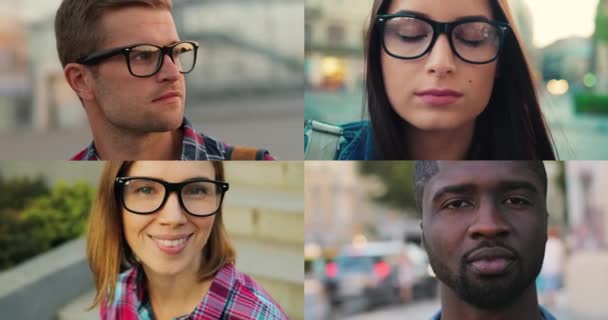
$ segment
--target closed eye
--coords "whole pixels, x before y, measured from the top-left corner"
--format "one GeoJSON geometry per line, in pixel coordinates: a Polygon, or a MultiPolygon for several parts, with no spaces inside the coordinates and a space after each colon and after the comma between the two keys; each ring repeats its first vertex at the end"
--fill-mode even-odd
{"type": "Polygon", "coordinates": [[[466,40],[461,38],[457,38],[458,41],[463,44],[470,47],[478,47],[482,46],[488,42],[486,39],[480,40],[466,40]]]}
{"type": "Polygon", "coordinates": [[[401,41],[408,42],[418,42],[423,40],[428,37],[426,36],[428,35],[424,35],[410,36],[402,35],[398,34],[398,36],[401,41]]]}

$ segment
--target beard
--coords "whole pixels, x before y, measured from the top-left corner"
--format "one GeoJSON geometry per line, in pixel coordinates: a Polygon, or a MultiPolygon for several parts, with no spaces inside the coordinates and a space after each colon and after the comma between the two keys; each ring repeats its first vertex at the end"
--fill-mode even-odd
{"type": "MultiPolygon", "coordinates": [[[[535,245],[535,247],[530,249],[532,260],[527,264],[514,249],[508,248],[516,257],[505,273],[499,275],[485,276],[473,273],[470,266],[466,261],[466,254],[461,258],[457,272],[451,271],[445,263],[438,257],[430,246],[426,246],[429,261],[438,279],[451,289],[464,301],[480,309],[488,310],[501,309],[510,305],[528,289],[534,282],[541,269],[544,255],[544,243],[541,242],[542,246],[535,245]]],[[[497,246],[483,243],[477,248],[497,246]]],[[[509,248],[501,244],[500,247],[509,248]]]]}

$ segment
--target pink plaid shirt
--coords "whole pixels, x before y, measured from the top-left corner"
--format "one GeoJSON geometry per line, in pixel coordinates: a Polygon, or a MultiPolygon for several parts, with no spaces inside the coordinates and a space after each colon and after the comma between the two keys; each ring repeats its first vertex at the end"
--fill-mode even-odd
{"type": "MultiPolygon", "coordinates": [[[[258,319],[279,320],[288,319],[280,307],[261,286],[250,277],[237,271],[231,263],[221,268],[216,275],[207,294],[196,308],[189,314],[174,318],[178,320],[207,320],[218,319],[237,320],[258,319]]],[[[122,273],[119,277],[112,305],[101,304],[100,315],[102,320],[151,320],[155,319],[153,312],[145,291],[145,275],[141,267],[134,267],[122,273]]]]}

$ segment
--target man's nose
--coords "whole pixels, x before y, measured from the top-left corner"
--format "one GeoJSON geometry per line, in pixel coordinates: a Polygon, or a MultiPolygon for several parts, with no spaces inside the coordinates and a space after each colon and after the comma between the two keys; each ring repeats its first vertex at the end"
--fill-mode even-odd
{"type": "Polygon", "coordinates": [[[159,81],[176,81],[181,76],[179,62],[174,60],[171,56],[171,54],[164,54],[163,61],[158,73],[157,72],[157,77],[159,81]]]}
{"type": "Polygon", "coordinates": [[[510,226],[504,219],[503,214],[498,207],[499,206],[492,201],[488,200],[489,201],[482,201],[478,208],[473,221],[469,228],[469,237],[476,239],[481,237],[490,238],[503,237],[510,234],[510,226]]]}

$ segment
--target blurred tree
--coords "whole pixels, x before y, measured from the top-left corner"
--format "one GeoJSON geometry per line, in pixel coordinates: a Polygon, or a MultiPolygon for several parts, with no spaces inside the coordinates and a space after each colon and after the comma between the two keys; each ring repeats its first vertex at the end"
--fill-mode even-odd
{"type": "Polygon", "coordinates": [[[415,204],[413,180],[414,161],[363,161],[359,163],[359,170],[362,175],[366,176],[375,176],[379,178],[385,186],[385,190],[382,194],[372,198],[373,200],[391,207],[401,209],[405,209],[399,211],[415,213],[415,204]]]}
{"type": "Polygon", "coordinates": [[[62,181],[55,186],[50,195],[41,197],[34,202],[31,206],[24,210],[20,218],[33,224],[30,232],[33,238],[37,238],[39,236],[45,240],[50,240],[46,245],[49,247],[54,247],[70,239],[72,239],[84,233],[86,223],[93,197],[93,188],[87,183],[80,182],[70,186],[62,181]]]}
{"type": "Polygon", "coordinates": [[[71,186],[61,182],[53,188],[49,194],[45,194],[32,199],[24,210],[12,209],[2,209],[0,216],[0,270],[13,266],[29,258],[77,237],[84,233],[87,219],[94,195],[94,189],[90,184],[80,182],[71,186]]]}
{"type": "Polygon", "coordinates": [[[34,178],[28,177],[17,177],[0,180],[0,216],[5,209],[23,210],[32,200],[49,193],[49,189],[46,180],[42,175],[34,178]]]}

